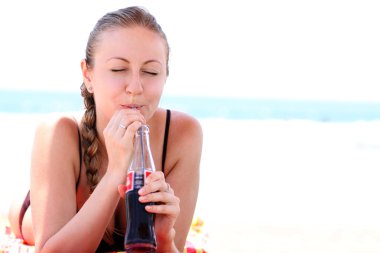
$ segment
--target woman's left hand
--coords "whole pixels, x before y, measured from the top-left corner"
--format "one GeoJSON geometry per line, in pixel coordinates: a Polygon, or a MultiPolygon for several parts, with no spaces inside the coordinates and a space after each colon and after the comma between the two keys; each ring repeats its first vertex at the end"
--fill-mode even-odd
{"type": "MultiPolygon", "coordinates": [[[[157,239],[168,240],[172,240],[175,238],[170,238],[173,234],[173,228],[177,218],[180,212],[180,200],[176,195],[175,197],[174,191],[170,186],[165,180],[164,174],[160,171],[156,171],[147,177],[144,187],[141,188],[138,193],[140,194],[139,200],[141,203],[145,203],[154,202],[154,205],[148,205],[145,207],[146,211],[156,214],[155,221],[155,228],[157,239]]],[[[121,196],[125,196],[125,187],[120,185],[119,190],[121,196]]]]}
{"type": "Polygon", "coordinates": [[[172,234],[171,233],[177,218],[180,212],[180,208],[179,204],[180,202],[179,198],[175,196],[174,191],[166,181],[164,175],[160,170],[151,174],[146,180],[144,187],[139,190],[139,202],[144,203],[154,202],[155,204],[146,206],[146,210],[151,213],[156,213],[155,222],[155,227],[156,235],[158,239],[162,238],[168,239],[170,238],[164,238],[172,234]]]}

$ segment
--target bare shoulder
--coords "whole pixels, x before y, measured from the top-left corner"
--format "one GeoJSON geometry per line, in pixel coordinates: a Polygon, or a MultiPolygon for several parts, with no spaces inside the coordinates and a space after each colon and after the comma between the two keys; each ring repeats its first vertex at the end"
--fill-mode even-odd
{"type": "Polygon", "coordinates": [[[78,125],[77,120],[73,117],[75,116],[50,114],[42,121],[40,123],[37,127],[36,132],[36,138],[41,137],[62,137],[66,138],[71,139],[70,136],[77,137],[78,135],[78,125]]]}
{"type": "Polygon", "coordinates": [[[170,124],[168,143],[168,154],[167,152],[168,167],[166,167],[166,175],[165,179],[173,189],[176,195],[180,200],[180,207],[181,211],[175,225],[176,237],[176,245],[181,245],[181,248],[185,243],[186,239],[194,212],[198,194],[200,171],[200,162],[202,150],[203,134],[200,122],[192,116],[178,111],[172,111],[172,116],[170,124]]]}
{"type": "Polygon", "coordinates": [[[201,153],[202,149],[203,139],[203,133],[202,128],[200,123],[197,119],[190,115],[180,112],[176,111],[172,111],[170,125],[168,145],[168,159],[170,166],[168,172],[175,168],[176,171],[180,171],[185,170],[187,174],[194,170],[198,170],[201,153]]]}
{"type": "Polygon", "coordinates": [[[78,128],[78,123],[74,117],[67,115],[58,115],[52,114],[47,116],[44,120],[40,122],[36,129],[33,147],[33,157],[40,157],[38,158],[44,157],[47,159],[54,159],[57,163],[61,162],[65,164],[69,163],[74,166],[78,162],[79,164],[79,150],[78,145],[79,141],[78,128]]]}
{"type": "Polygon", "coordinates": [[[176,111],[172,111],[172,115],[170,125],[171,125],[171,129],[173,129],[172,133],[177,139],[177,137],[183,139],[194,139],[202,140],[203,135],[202,128],[200,123],[197,119],[192,116],[182,112],[176,111]]]}
{"type": "Polygon", "coordinates": [[[30,192],[33,227],[36,232],[35,237],[36,243],[44,241],[57,231],[59,226],[63,226],[77,211],[76,196],[76,181],[79,177],[80,155],[78,142],[79,138],[78,132],[77,121],[69,115],[48,114],[45,118],[37,127],[32,150],[31,169],[31,185],[30,192]]]}

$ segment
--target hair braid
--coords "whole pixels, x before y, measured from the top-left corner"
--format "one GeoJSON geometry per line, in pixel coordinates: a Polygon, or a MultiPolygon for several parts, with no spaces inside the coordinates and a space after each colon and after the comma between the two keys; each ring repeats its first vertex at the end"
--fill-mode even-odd
{"type": "MultiPolygon", "coordinates": [[[[161,27],[153,16],[146,10],[139,7],[133,6],[112,12],[106,14],[98,21],[90,35],[87,43],[85,60],[88,67],[90,69],[94,67],[94,56],[96,49],[96,44],[100,41],[99,36],[105,31],[117,28],[140,26],[157,33],[163,40],[167,49],[166,70],[168,75],[169,71],[168,65],[169,53],[169,46],[166,36],[161,27]]],[[[91,192],[94,190],[99,181],[99,169],[101,165],[101,160],[100,156],[101,152],[101,147],[96,129],[96,112],[94,96],[86,90],[86,86],[82,83],[81,90],[81,94],[84,99],[85,111],[83,119],[81,123],[81,133],[84,152],[83,157],[86,168],[87,179],[91,192]]]]}
{"type": "MultiPolygon", "coordinates": [[[[166,73],[168,76],[169,70],[168,63],[170,50],[166,36],[161,27],[153,16],[146,10],[139,7],[133,6],[112,12],[106,14],[99,20],[90,34],[87,44],[85,60],[88,68],[93,70],[94,64],[94,57],[97,46],[101,39],[100,35],[105,31],[111,30],[117,28],[123,28],[137,26],[143,27],[160,35],[166,47],[166,73]]],[[[101,161],[102,150],[106,147],[102,147],[99,138],[96,127],[96,110],[94,96],[87,91],[86,87],[83,82],[81,86],[81,94],[84,99],[85,111],[80,128],[83,152],[83,158],[86,169],[87,182],[92,193],[99,182],[99,170],[102,164],[101,161]]],[[[106,230],[104,238],[107,243],[113,244],[113,233],[124,233],[121,229],[109,225],[106,230]]]]}
{"type": "Polygon", "coordinates": [[[100,153],[100,148],[97,130],[96,129],[96,114],[95,103],[94,99],[93,94],[89,93],[86,88],[84,84],[82,84],[81,89],[81,94],[84,99],[85,111],[83,119],[81,123],[81,134],[83,149],[84,150],[83,157],[86,169],[87,180],[90,187],[90,190],[92,193],[99,181],[99,171],[101,164],[99,157],[100,153]]]}

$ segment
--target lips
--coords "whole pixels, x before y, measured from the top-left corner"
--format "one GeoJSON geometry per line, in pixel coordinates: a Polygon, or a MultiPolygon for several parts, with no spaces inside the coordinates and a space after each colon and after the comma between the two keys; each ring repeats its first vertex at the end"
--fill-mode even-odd
{"type": "Polygon", "coordinates": [[[133,104],[128,104],[124,105],[120,105],[124,108],[127,109],[137,109],[137,110],[141,109],[142,106],[141,105],[133,104]]]}

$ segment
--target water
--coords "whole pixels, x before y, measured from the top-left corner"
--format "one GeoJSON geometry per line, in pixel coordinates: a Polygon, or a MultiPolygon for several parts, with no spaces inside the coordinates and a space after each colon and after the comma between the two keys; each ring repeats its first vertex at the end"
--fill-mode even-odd
{"type": "MultiPolygon", "coordinates": [[[[320,121],[339,121],[376,120],[380,119],[380,102],[327,101],[309,100],[264,99],[242,98],[237,98],[182,96],[163,96],[161,103],[162,107],[179,110],[200,118],[252,119],[278,119],[282,120],[295,119],[306,119],[320,121]]],[[[0,90],[0,112],[13,113],[38,113],[72,111],[78,111],[83,109],[83,101],[80,92],[23,91],[13,90],[0,90]]]]}

